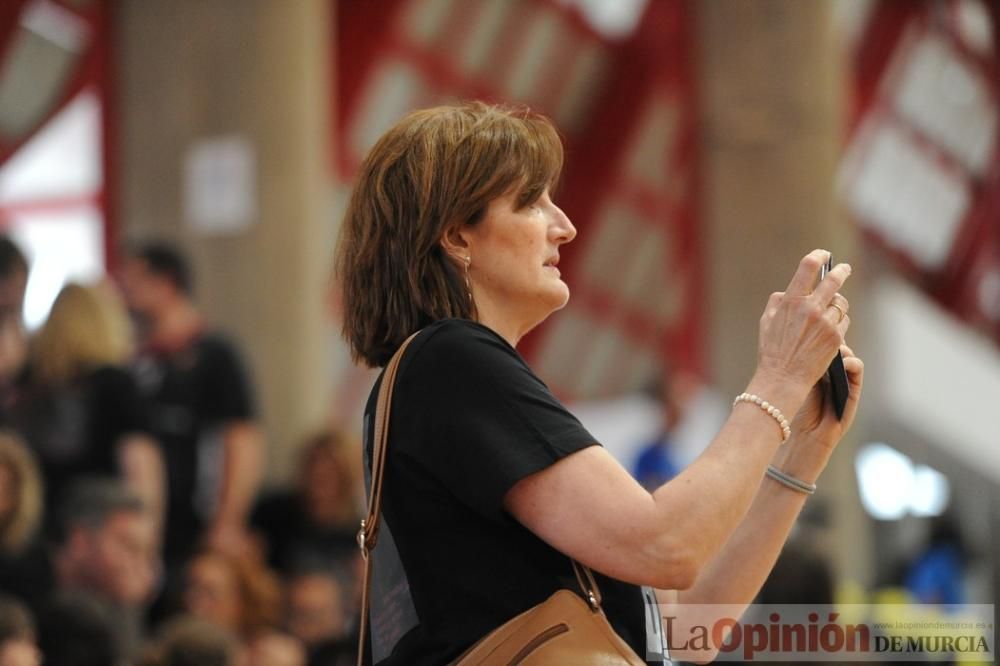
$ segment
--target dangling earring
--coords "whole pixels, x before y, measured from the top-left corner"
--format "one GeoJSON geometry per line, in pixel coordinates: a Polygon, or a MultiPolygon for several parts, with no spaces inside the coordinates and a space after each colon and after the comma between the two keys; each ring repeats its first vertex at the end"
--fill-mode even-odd
{"type": "Polygon", "coordinates": [[[471,256],[464,257],[465,265],[465,281],[467,290],[467,294],[469,299],[470,305],[473,303],[472,289],[471,286],[470,273],[469,273],[471,265],[471,256]]]}

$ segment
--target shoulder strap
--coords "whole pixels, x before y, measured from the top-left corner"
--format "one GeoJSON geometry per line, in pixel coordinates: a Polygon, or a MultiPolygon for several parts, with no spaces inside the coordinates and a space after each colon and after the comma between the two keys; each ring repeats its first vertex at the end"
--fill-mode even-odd
{"type": "Polygon", "coordinates": [[[406,349],[419,332],[417,331],[404,341],[386,366],[379,390],[374,424],[373,443],[370,474],[371,478],[366,516],[361,522],[357,539],[365,565],[363,578],[357,666],[362,666],[368,625],[370,584],[372,567],[371,552],[376,545],[380,520],[382,485],[384,474],[384,464],[392,396],[399,363],[406,349]]]}
{"type": "MultiPolygon", "coordinates": [[[[357,539],[365,565],[362,589],[361,612],[359,629],[358,666],[362,666],[369,620],[369,599],[372,564],[371,553],[376,544],[381,517],[382,488],[392,399],[399,363],[411,341],[418,335],[418,331],[405,340],[386,366],[379,390],[375,416],[371,465],[371,479],[366,518],[362,520],[357,539]]],[[[594,612],[601,611],[601,594],[591,570],[578,562],[571,560],[576,577],[588,603],[594,612]]]]}

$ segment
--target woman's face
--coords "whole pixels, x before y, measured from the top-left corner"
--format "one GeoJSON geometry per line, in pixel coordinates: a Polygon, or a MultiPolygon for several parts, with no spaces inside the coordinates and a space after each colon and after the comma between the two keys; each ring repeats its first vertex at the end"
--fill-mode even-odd
{"type": "Polygon", "coordinates": [[[521,209],[517,209],[516,193],[509,193],[492,201],[480,223],[463,227],[460,234],[466,244],[465,255],[471,258],[469,272],[473,294],[480,320],[513,343],[552,313],[565,305],[569,297],[569,287],[562,281],[558,267],[560,245],[572,241],[577,231],[563,211],[552,202],[547,190],[539,199],[521,209]]]}
{"type": "Polygon", "coordinates": [[[184,598],[185,609],[193,615],[230,630],[239,631],[240,627],[241,605],[240,594],[235,576],[222,559],[208,555],[202,555],[194,560],[189,567],[184,598]]]}
{"type": "Polygon", "coordinates": [[[301,479],[303,493],[306,499],[308,509],[312,515],[313,520],[322,523],[336,521],[343,513],[342,503],[344,500],[343,473],[336,457],[322,448],[316,448],[307,457],[301,479]]]}

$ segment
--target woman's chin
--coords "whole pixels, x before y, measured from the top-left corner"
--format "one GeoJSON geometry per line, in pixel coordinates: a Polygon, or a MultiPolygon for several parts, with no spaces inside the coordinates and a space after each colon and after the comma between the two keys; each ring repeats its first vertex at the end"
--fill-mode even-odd
{"type": "Polygon", "coordinates": [[[560,280],[558,280],[559,286],[560,287],[553,289],[552,296],[550,303],[553,312],[562,309],[568,304],[570,296],[569,286],[560,280]]]}

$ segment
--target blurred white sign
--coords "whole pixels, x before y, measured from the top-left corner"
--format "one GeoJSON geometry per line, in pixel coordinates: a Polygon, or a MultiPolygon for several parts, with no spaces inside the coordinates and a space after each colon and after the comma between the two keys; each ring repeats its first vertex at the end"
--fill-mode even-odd
{"type": "Polygon", "coordinates": [[[225,136],[197,141],[188,150],[184,162],[184,220],[192,229],[204,234],[236,234],[246,231],[257,218],[256,186],[256,163],[254,147],[249,140],[241,136],[225,136]]]}

